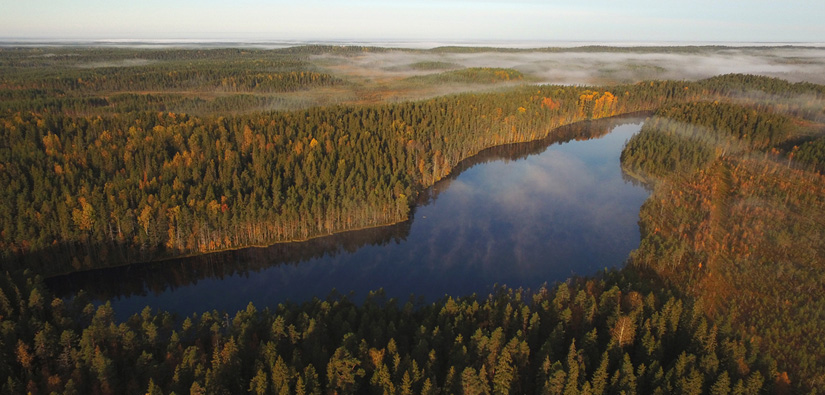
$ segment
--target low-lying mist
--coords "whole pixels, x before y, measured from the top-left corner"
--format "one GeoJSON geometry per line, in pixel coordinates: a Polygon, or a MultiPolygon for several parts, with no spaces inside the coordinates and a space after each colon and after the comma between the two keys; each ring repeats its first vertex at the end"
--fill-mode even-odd
{"type": "Polygon", "coordinates": [[[606,48],[603,52],[593,47],[586,50],[573,48],[556,51],[528,50],[514,52],[502,51],[477,52],[457,51],[414,51],[402,50],[360,54],[356,56],[319,55],[312,58],[318,65],[336,73],[386,82],[411,76],[442,72],[437,68],[430,70],[416,66],[428,63],[449,64],[466,67],[482,67],[513,68],[527,75],[532,83],[575,85],[630,83],[652,79],[696,80],[722,74],[735,73],[751,74],[782,78],[794,82],[804,81],[825,84],[825,48],[805,47],[753,47],[745,48],[699,47],[688,50],[676,46],[674,51],[663,47],[659,53],[649,48],[627,49],[618,50],[606,48]]]}
{"type": "MultiPolygon", "coordinates": [[[[375,104],[424,99],[458,93],[504,90],[524,84],[577,85],[608,85],[633,83],[646,80],[698,80],[723,74],[738,73],[775,77],[794,82],[805,81],[825,85],[825,46],[762,46],[740,47],[706,46],[618,47],[600,46],[527,49],[519,47],[495,48],[475,47],[399,48],[328,45],[262,48],[254,45],[224,43],[194,48],[185,45],[168,47],[163,44],[147,48],[137,45],[120,48],[37,47],[4,49],[4,76],[24,85],[34,75],[50,83],[54,74],[78,79],[102,75],[98,80],[148,72],[147,78],[174,76],[172,72],[191,68],[196,72],[178,76],[174,86],[165,87],[161,84],[148,89],[136,91],[132,85],[121,84],[106,95],[160,93],[180,94],[208,101],[191,105],[177,100],[165,104],[167,111],[206,113],[232,107],[235,112],[303,109],[317,106],[375,104]],[[219,79],[204,84],[205,76],[197,74],[215,67],[222,74],[242,70],[251,78],[266,78],[267,74],[288,71],[311,71],[330,75],[333,84],[301,83],[281,89],[267,90],[241,84],[236,87],[218,86],[219,79]]],[[[792,104],[814,114],[822,111],[822,101],[795,96],[792,104]]],[[[775,99],[758,92],[741,92],[742,100],[770,104],[775,99]]]]}

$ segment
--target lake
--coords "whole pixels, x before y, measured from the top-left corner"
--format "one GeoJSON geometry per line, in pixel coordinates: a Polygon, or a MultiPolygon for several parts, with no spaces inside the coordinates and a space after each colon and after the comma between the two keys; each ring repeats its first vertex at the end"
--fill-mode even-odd
{"type": "Polygon", "coordinates": [[[622,265],[630,252],[639,245],[638,212],[650,192],[623,174],[618,160],[624,143],[640,129],[645,117],[632,116],[580,123],[554,131],[546,140],[492,148],[458,165],[453,174],[423,193],[409,220],[395,225],[338,234],[307,241],[210,254],[202,256],[82,272],[46,279],[46,283],[58,296],[71,297],[81,290],[98,303],[110,299],[118,318],[124,319],[148,306],[184,315],[214,310],[232,313],[245,308],[250,301],[259,309],[288,301],[297,302],[329,296],[333,289],[360,302],[370,290],[383,289],[387,296],[406,300],[413,294],[425,303],[445,297],[489,293],[496,284],[534,289],[576,275],[587,275],[622,265]]]}

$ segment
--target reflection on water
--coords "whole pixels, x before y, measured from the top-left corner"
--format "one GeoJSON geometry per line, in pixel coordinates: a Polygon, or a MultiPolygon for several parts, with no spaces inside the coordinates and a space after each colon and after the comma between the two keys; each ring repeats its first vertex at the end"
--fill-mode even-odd
{"type": "Polygon", "coordinates": [[[573,274],[587,274],[620,265],[639,242],[638,211],[649,192],[624,178],[618,160],[624,142],[640,129],[642,118],[635,117],[580,123],[554,131],[547,140],[492,148],[460,164],[451,176],[423,193],[410,221],[386,227],[349,232],[298,243],[292,243],[78,273],[47,279],[47,284],[59,295],[70,296],[82,289],[97,301],[110,299],[121,319],[150,306],[186,315],[213,309],[235,311],[244,308],[251,301],[258,307],[271,306],[288,300],[298,302],[316,297],[324,298],[334,289],[342,293],[352,292],[360,300],[370,290],[384,288],[388,296],[406,299],[411,293],[432,301],[447,294],[458,295],[489,292],[495,284],[532,288],[564,279],[573,274]]]}

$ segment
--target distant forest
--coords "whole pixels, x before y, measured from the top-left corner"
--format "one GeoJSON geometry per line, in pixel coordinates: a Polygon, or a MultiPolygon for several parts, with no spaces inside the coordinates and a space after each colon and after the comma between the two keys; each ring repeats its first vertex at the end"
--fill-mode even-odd
{"type": "MultiPolygon", "coordinates": [[[[446,84],[477,84],[486,90],[392,103],[380,101],[381,88],[365,87],[323,68],[316,55],[354,56],[377,48],[313,46],[273,50],[0,49],[0,293],[0,372],[2,393],[428,393],[777,393],[825,391],[825,348],[815,335],[824,327],[825,259],[825,86],[747,75],[726,75],[698,81],[655,81],[595,87],[529,85],[517,70],[417,63],[409,68],[430,74],[403,80],[408,88],[446,84]],[[295,240],[405,221],[419,192],[451,173],[460,162],[489,147],[553,136],[561,125],[641,111],[655,113],[622,152],[622,168],[654,190],[640,212],[642,241],[624,269],[574,279],[531,292],[503,288],[488,296],[458,296],[422,306],[384,298],[379,290],[360,306],[339,295],[270,309],[204,313],[180,318],[148,309],[124,322],[116,322],[109,305],[94,306],[82,293],[71,300],[58,299],[42,284],[43,277],[81,270],[295,240]],[[354,91],[355,103],[335,103],[342,90],[354,91]],[[289,111],[268,110],[275,103],[288,103],[289,111]]],[[[481,49],[438,48],[433,53],[481,49]]]]}

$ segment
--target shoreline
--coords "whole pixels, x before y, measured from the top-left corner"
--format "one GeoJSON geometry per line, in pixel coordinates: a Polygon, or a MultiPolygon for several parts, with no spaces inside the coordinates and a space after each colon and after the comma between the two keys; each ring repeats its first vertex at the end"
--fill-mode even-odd
{"type": "Polygon", "coordinates": [[[180,259],[189,259],[208,256],[212,254],[224,253],[249,249],[264,249],[279,245],[303,243],[315,240],[342,235],[348,233],[389,227],[413,220],[412,215],[416,208],[427,203],[420,198],[426,195],[426,191],[435,188],[439,183],[452,178],[474,166],[462,166],[467,162],[489,150],[510,145],[528,144],[538,142],[549,137],[552,132],[560,128],[582,122],[589,122],[607,119],[649,115],[651,110],[629,112],[601,118],[586,119],[561,125],[549,130],[541,137],[531,140],[494,145],[483,149],[463,159],[457,163],[441,178],[417,191],[413,203],[409,206],[406,217],[402,220],[334,231],[330,233],[312,235],[305,238],[274,241],[266,244],[252,244],[218,249],[197,253],[190,253],[147,260],[128,262],[94,268],[57,273],[42,277],[46,279],[52,279],[79,273],[85,273],[116,268],[165,262],[180,259]],[[457,173],[453,173],[457,169],[461,170],[457,173]]]}
{"type": "Polygon", "coordinates": [[[303,243],[323,238],[337,236],[351,232],[356,232],[398,225],[405,222],[410,221],[409,217],[404,220],[335,231],[330,233],[311,236],[301,239],[295,239],[276,241],[269,244],[253,244],[212,250],[200,253],[192,253],[154,259],[130,262],[95,268],[59,273],[43,277],[43,279],[51,279],[71,275],[77,273],[94,272],[94,271],[125,267],[135,265],[142,265],[166,262],[181,259],[188,259],[208,256],[212,254],[224,253],[249,249],[266,249],[277,245],[297,243],[303,243]]]}

